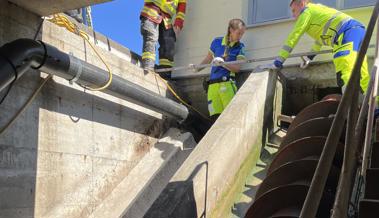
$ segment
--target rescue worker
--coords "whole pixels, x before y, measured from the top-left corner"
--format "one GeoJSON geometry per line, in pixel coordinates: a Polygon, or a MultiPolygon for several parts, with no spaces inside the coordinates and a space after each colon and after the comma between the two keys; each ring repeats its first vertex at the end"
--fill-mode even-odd
{"type": "MultiPolygon", "coordinates": [[[[245,59],[244,44],[240,41],[246,30],[246,25],[241,19],[231,19],[229,23],[226,36],[222,37],[218,37],[213,40],[207,55],[200,64],[208,64],[212,63],[211,73],[208,85],[207,93],[208,107],[209,113],[212,120],[215,121],[222,112],[225,109],[236,93],[237,89],[235,82],[235,73],[239,72],[240,68],[240,64],[236,64],[224,66],[219,66],[224,62],[243,60],[245,59]]],[[[203,69],[196,69],[192,63],[190,66],[195,73],[203,69]]]]}
{"type": "MultiPolygon", "coordinates": [[[[155,54],[157,42],[159,42],[159,64],[158,68],[168,68],[173,67],[175,43],[177,36],[183,27],[186,8],[186,0],[144,0],[144,6],[140,14],[141,26],[141,33],[143,37],[143,44],[142,63],[145,71],[154,71],[156,56],[155,54]]],[[[160,75],[164,78],[167,79],[171,77],[171,72],[167,72],[160,75]]]]}
{"type": "MultiPolygon", "coordinates": [[[[329,46],[333,48],[333,61],[336,69],[337,85],[344,91],[349,80],[356,60],[357,54],[363,40],[365,33],[365,26],[348,15],[329,7],[319,4],[315,4],[308,0],[291,0],[290,5],[293,16],[296,20],[295,27],[288,37],[273,65],[279,69],[283,67],[283,63],[288,57],[298,42],[300,38],[305,32],[316,41],[311,50],[316,52],[320,50],[322,46],[329,46]]],[[[362,92],[366,92],[369,80],[369,76],[367,62],[367,57],[365,57],[361,70],[361,75],[360,84],[362,92]]],[[[315,56],[311,56],[303,57],[303,62],[300,67],[305,68],[315,56]]]]}

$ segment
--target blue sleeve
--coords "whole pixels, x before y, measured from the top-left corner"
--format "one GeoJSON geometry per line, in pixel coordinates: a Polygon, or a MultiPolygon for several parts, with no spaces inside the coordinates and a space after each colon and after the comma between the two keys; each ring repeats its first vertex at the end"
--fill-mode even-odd
{"type": "Polygon", "coordinates": [[[213,54],[213,58],[215,55],[216,49],[216,45],[217,41],[218,40],[214,39],[211,44],[209,51],[213,54]]]}

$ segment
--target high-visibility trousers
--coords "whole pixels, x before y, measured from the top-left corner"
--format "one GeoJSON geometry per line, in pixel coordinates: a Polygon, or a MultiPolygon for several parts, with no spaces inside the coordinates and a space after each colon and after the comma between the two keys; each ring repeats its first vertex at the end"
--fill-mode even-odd
{"type": "Polygon", "coordinates": [[[208,108],[210,116],[217,115],[221,114],[223,111],[227,106],[235,95],[237,91],[237,88],[235,82],[230,80],[230,81],[221,82],[210,84],[208,87],[207,100],[208,98],[208,108]]]}
{"type": "MultiPolygon", "coordinates": [[[[333,60],[335,66],[337,79],[337,84],[344,89],[350,79],[355,62],[356,62],[357,54],[363,40],[365,33],[365,29],[360,26],[356,26],[358,27],[353,27],[347,30],[339,36],[336,44],[334,45],[333,50],[334,59],[333,60]]],[[[367,56],[365,56],[361,69],[360,86],[363,93],[367,91],[368,84],[370,79],[370,76],[368,71],[367,56]]]]}

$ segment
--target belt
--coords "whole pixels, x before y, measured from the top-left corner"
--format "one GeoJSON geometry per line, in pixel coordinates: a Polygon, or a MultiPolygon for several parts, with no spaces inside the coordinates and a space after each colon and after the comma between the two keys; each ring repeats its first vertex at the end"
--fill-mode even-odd
{"type": "Polygon", "coordinates": [[[223,77],[216,79],[210,80],[209,79],[208,84],[212,84],[217,83],[229,81],[235,81],[235,77],[233,76],[223,76],[223,77]]]}

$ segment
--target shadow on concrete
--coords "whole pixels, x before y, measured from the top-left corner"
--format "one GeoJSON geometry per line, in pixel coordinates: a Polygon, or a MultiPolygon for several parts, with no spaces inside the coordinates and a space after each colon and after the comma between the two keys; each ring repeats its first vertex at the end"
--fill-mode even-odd
{"type": "MultiPolygon", "coordinates": [[[[155,201],[143,218],[178,218],[176,217],[185,218],[206,218],[207,202],[208,180],[208,162],[206,161],[197,165],[188,178],[184,181],[180,181],[170,182],[165,188],[160,195],[155,201]],[[198,211],[196,202],[194,194],[194,184],[193,180],[202,169],[205,170],[204,187],[204,194],[205,192],[204,200],[205,204],[201,207],[204,208],[202,213],[198,215],[197,211],[198,211]]],[[[197,180],[197,184],[199,183],[197,180]]]]}
{"type": "MultiPolygon", "coordinates": [[[[0,218],[31,218],[35,217],[36,211],[36,194],[38,151],[39,135],[45,133],[40,133],[40,109],[43,109],[66,115],[73,123],[77,123],[84,119],[106,125],[157,138],[160,134],[165,132],[168,127],[168,123],[166,118],[160,119],[105,99],[59,84],[51,80],[46,85],[42,90],[33,104],[23,113],[18,121],[1,136],[0,143],[0,218]]],[[[2,125],[13,117],[13,107],[18,110],[35,89],[34,85],[42,81],[37,72],[29,72],[24,77],[20,79],[0,109],[3,115],[0,115],[2,125]],[[28,89],[28,93],[24,92],[28,89]]],[[[39,210],[45,210],[49,205],[39,206],[39,210]]],[[[53,122],[49,125],[56,125],[53,122]]]]}
{"type": "MultiPolygon", "coordinates": [[[[39,115],[38,110],[30,109],[20,116],[26,117],[33,116],[34,120],[26,125],[19,125],[15,128],[9,128],[0,135],[0,218],[15,218],[22,217],[31,218],[35,217],[35,209],[37,166],[37,162],[39,115]]],[[[0,38],[1,43],[9,42],[19,38],[29,38],[41,40],[43,25],[43,21],[40,17],[26,13],[13,3],[3,1],[0,5],[0,16],[2,20],[0,23],[0,31],[2,31],[0,38]],[[20,13],[25,19],[25,23],[16,25],[13,14],[20,13]]],[[[0,128],[3,128],[12,118],[15,113],[13,105],[22,105],[24,98],[20,98],[17,88],[19,82],[16,82],[0,93],[0,99],[7,95],[4,101],[0,107],[0,128]]]]}

